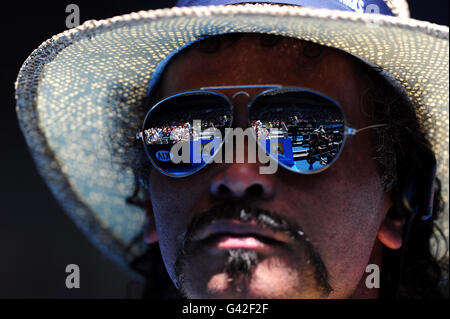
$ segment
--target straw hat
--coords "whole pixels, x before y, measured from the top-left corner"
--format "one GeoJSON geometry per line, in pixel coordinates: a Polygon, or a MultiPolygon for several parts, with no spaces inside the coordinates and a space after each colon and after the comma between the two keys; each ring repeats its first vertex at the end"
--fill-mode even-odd
{"type": "Polygon", "coordinates": [[[449,94],[449,40],[448,27],[410,19],[406,0],[321,0],[281,0],[276,3],[299,4],[306,7],[263,4],[240,4],[229,6],[191,6],[196,4],[253,2],[249,1],[205,0],[179,1],[179,7],[133,13],[100,21],[90,20],[80,26],[57,35],[41,44],[23,64],[16,82],[17,111],[20,125],[39,171],[66,212],[97,247],[126,269],[129,261],[143,252],[146,246],[141,242],[130,244],[143,227],[144,211],[126,204],[125,199],[133,191],[134,181],[131,169],[125,169],[118,163],[127,151],[111,144],[111,133],[117,120],[136,126],[143,122],[131,110],[145,98],[165,62],[184,47],[207,36],[236,32],[266,33],[297,38],[340,49],[384,70],[403,87],[417,107],[417,114],[436,155],[438,163],[438,175],[443,185],[443,195],[446,202],[444,228],[448,238],[449,94]]]}

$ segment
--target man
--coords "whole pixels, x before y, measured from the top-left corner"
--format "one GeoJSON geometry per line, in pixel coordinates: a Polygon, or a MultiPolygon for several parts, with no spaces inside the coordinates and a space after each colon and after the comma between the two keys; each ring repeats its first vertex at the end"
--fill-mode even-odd
{"type": "Polygon", "coordinates": [[[294,116],[294,117],[291,123],[292,127],[292,138],[293,142],[297,142],[298,128],[299,121],[297,116],[294,116]]]}
{"type": "MultiPolygon", "coordinates": [[[[348,53],[331,47],[318,45],[301,38],[287,38],[250,33],[244,29],[241,33],[198,38],[189,45],[170,54],[158,64],[144,98],[130,97],[129,85],[119,81],[98,94],[109,100],[107,107],[135,103],[129,115],[112,117],[107,121],[121,132],[111,151],[125,168],[132,169],[137,187],[129,202],[145,206],[146,218],[143,237],[150,248],[131,265],[146,276],[148,297],[173,297],[178,293],[188,298],[323,298],[440,297],[443,277],[438,261],[431,256],[430,237],[441,206],[440,190],[435,179],[435,154],[416,117],[411,90],[404,94],[408,87],[394,87],[392,79],[348,53]],[[261,163],[214,163],[187,172],[183,178],[176,178],[153,159],[152,154],[140,140],[127,143],[127,137],[135,137],[135,132],[159,116],[165,118],[181,104],[164,102],[209,87],[232,103],[232,127],[244,129],[251,125],[251,102],[273,84],[306,90],[322,101],[332,101],[342,116],[341,121],[355,130],[347,130],[346,144],[325,167],[314,169],[315,174],[281,165],[275,174],[260,174],[261,163]],[[370,287],[366,280],[366,267],[370,264],[379,267],[383,278],[380,289],[370,287]],[[131,124],[131,119],[145,122],[131,124]]],[[[54,191],[66,193],[72,206],[69,211],[80,209],[79,198],[86,198],[91,210],[98,210],[117,236],[127,237],[116,213],[111,220],[114,209],[105,202],[103,193],[95,183],[84,181],[89,160],[79,163],[80,176],[68,173],[70,186],[78,198],[73,200],[61,187],[54,191]]],[[[256,12],[253,24],[264,11],[278,14],[299,8],[246,5],[256,12]]],[[[66,149],[59,154],[64,160],[62,172],[78,167],[68,163],[66,149]]],[[[139,236],[134,239],[127,236],[131,251],[143,239],[139,236]]],[[[53,129],[44,124],[50,137],[53,129]]],[[[204,101],[198,93],[196,104],[204,101]]],[[[128,189],[121,183],[122,193],[128,189]]],[[[289,3],[302,5],[301,0],[289,3]]],[[[39,89],[45,94],[45,84],[39,89]]],[[[241,10],[237,7],[223,10],[241,10]]]]}
{"type": "MultiPolygon", "coordinates": [[[[219,297],[266,298],[319,298],[378,297],[378,290],[367,288],[363,274],[367,264],[382,265],[382,248],[399,249],[402,245],[402,232],[404,220],[386,215],[393,202],[391,196],[384,191],[377,163],[373,136],[367,131],[362,135],[354,138],[337,162],[326,172],[310,176],[297,176],[281,170],[273,175],[260,175],[257,163],[213,165],[183,180],[175,179],[156,173],[150,173],[147,216],[152,220],[146,230],[147,242],[152,243],[158,239],[166,267],[173,280],[187,297],[200,298],[219,297]],[[281,239],[277,242],[265,245],[248,245],[252,233],[259,233],[258,241],[278,239],[284,229],[280,228],[278,233],[265,232],[266,224],[251,229],[236,212],[243,212],[252,220],[266,213],[269,217],[292,223],[292,228],[301,230],[304,235],[293,241],[281,239]],[[201,225],[188,229],[193,220],[207,228],[215,229],[213,220],[228,230],[209,233],[196,242],[185,242],[183,237],[203,231],[201,225]],[[179,189],[175,197],[170,195],[170,189],[179,189]],[[182,251],[183,244],[192,247],[182,251]],[[358,174],[353,174],[355,167],[359,167],[358,174]],[[232,223],[244,224],[233,228],[232,223]]],[[[216,86],[275,83],[313,89],[334,98],[342,105],[350,123],[356,127],[367,127],[374,119],[363,113],[374,106],[361,101],[361,92],[368,91],[369,85],[356,60],[338,51],[323,47],[318,55],[312,58],[303,54],[310,44],[290,39],[276,39],[272,46],[262,45],[268,36],[246,35],[210,39],[193,45],[172,59],[161,76],[157,99],[207,86],[216,86]],[[284,58],[277,63],[267,64],[281,53],[284,58]],[[346,74],[346,81],[340,81],[342,74],[346,74]],[[216,47],[214,53],[209,47],[216,47]]],[[[244,128],[248,126],[246,115],[247,104],[259,91],[255,90],[249,97],[234,100],[234,122],[244,128]]],[[[224,93],[231,98],[236,92],[232,90],[224,93]]],[[[324,130],[320,125],[319,133],[324,130]]]]}

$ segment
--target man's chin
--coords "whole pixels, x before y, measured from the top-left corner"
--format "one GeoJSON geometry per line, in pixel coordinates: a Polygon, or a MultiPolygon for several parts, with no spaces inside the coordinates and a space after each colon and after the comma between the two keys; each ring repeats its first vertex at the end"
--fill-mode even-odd
{"type": "Polygon", "coordinates": [[[221,298],[230,299],[234,298],[245,299],[276,298],[321,298],[321,290],[316,288],[313,272],[309,269],[302,269],[302,267],[292,267],[288,260],[278,257],[272,256],[261,259],[249,269],[239,272],[231,272],[223,270],[223,261],[220,270],[213,269],[221,263],[216,260],[211,260],[207,263],[203,263],[194,268],[188,266],[184,268],[183,290],[187,298],[221,298]]]}

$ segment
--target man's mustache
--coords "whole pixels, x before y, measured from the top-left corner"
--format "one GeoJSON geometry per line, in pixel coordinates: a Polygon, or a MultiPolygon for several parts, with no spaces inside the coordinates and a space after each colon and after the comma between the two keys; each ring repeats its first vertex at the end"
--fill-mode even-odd
{"type": "Polygon", "coordinates": [[[293,232],[300,228],[294,221],[290,221],[286,218],[280,216],[280,214],[256,207],[233,202],[228,203],[218,204],[202,212],[195,215],[191,221],[186,231],[185,238],[190,240],[198,230],[211,224],[213,221],[221,219],[231,219],[243,222],[253,222],[262,227],[264,227],[274,231],[287,232],[293,232]]]}
{"type": "Polygon", "coordinates": [[[279,213],[251,205],[247,205],[237,202],[219,203],[200,213],[195,214],[188,227],[182,242],[181,255],[186,256],[192,248],[193,240],[195,233],[203,227],[209,226],[214,220],[223,219],[232,219],[244,222],[254,222],[261,226],[277,232],[283,232],[289,235],[293,242],[303,244],[310,259],[310,266],[314,268],[315,272],[315,279],[318,285],[322,287],[325,295],[329,295],[333,289],[329,283],[329,276],[328,271],[319,253],[314,247],[306,234],[303,230],[295,221],[283,216],[279,213]]]}

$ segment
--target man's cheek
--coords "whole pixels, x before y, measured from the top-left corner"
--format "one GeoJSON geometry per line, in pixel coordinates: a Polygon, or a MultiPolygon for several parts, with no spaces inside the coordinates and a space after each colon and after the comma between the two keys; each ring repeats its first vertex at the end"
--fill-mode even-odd
{"type": "Polygon", "coordinates": [[[172,202],[166,202],[165,205],[156,205],[157,209],[155,211],[155,222],[160,242],[164,241],[174,245],[181,242],[181,237],[185,232],[187,228],[187,214],[181,206],[176,205],[172,202]]]}

